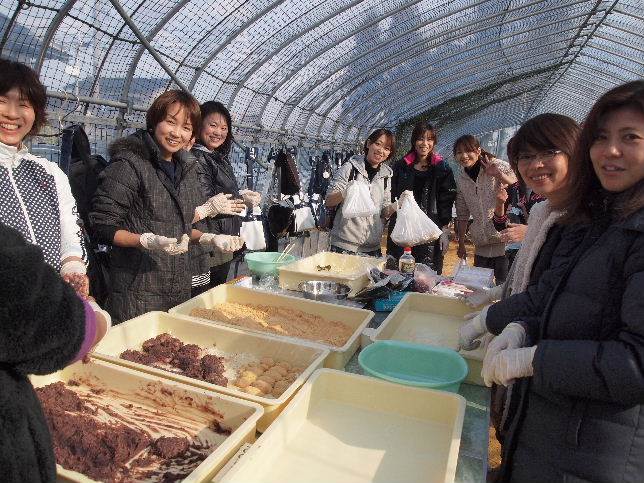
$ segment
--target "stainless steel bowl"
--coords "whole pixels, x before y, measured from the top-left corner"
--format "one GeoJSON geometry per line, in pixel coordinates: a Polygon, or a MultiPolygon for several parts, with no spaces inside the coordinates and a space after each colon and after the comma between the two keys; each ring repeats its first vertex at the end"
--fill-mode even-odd
{"type": "Polygon", "coordinates": [[[343,300],[347,298],[349,293],[351,290],[349,286],[335,282],[327,281],[309,281],[305,282],[301,282],[299,288],[303,293],[305,298],[320,301],[327,301],[332,302],[338,300],[343,300]]]}

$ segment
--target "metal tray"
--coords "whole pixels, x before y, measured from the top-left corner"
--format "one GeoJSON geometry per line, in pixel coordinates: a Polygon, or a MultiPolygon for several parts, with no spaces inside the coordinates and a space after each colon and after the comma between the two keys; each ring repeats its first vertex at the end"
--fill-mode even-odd
{"type": "Polygon", "coordinates": [[[375,267],[381,270],[385,267],[385,260],[381,258],[365,257],[324,251],[283,266],[279,268],[279,284],[282,289],[299,290],[299,283],[314,280],[334,281],[347,285],[352,289],[349,294],[350,298],[369,284],[369,279],[366,272],[368,268],[375,267]],[[331,270],[317,270],[318,265],[323,267],[331,265],[331,270]]]}
{"type": "MultiPolygon", "coordinates": [[[[398,305],[371,335],[362,337],[362,343],[363,347],[376,340],[401,340],[451,348],[456,350],[458,346],[458,328],[465,323],[463,316],[474,311],[460,300],[428,294],[408,293],[398,305]]],[[[465,382],[480,385],[484,385],[481,375],[482,363],[486,348],[482,346],[476,350],[458,352],[467,360],[469,372],[465,382]]]]}
{"type": "Polygon", "coordinates": [[[466,401],[462,396],[445,392],[399,385],[373,378],[326,369],[317,371],[299,392],[288,407],[273,424],[232,467],[225,475],[218,475],[217,480],[226,483],[250,482],[259,483],[340,483],[392,482],[419,483],[454,482],[466,401]]]}
{"type": "MultiPolygon", "coordinates": [[[[92,358],[89,363],[78,362],[58,372],[44,376],[31,376],[31,382],[37,388],[59,381],[68,382],[71,378],[82,383],[88,381],[105,389],[105,396],[121,402],[150,408],[163,407],[163,412],[157,416],[161,421],[165,415],[175,416],[185,422],[186,426],[194,429],[194,435],[220,444],[183,482],[209,482],[244,443],[254,442],[256,435],[256,425],[263,412],[260,405],[221,394],[214,394],[208,391],[151,375],[92,358]],[[213,415],[210,411],[214,410],[223,416],[219,422],[233,431],[222,442],[209,439],[207,429],[212,421],[213,415]]],[[[95,481],[77,472],[71,471],[57,465],[58,481],[65,481],[86,483],[95,481]]]]}
{"type": "Polygon", "coordinates": [[[264,335],[252,334],[240,330],[207,323],[176,314],[168,314],[164,312],[151,312],[120,324],[111,329],[94,351],[95,357],[113,363],[184,383],[256,402],[264,407],[264,413],[257,423],[257,430],[262,433],[275,418],[315,369],[321,368],[330,351],[324,349],[297,344],[264,335]],[[256,396],[243,392],[232,386],[224,387],[145,365],[121,359],[120,354],[127,349],[140,349],[143,342],[162,333],[168,333],[184,342],[198,345],[204,348],[216,346],[220,350],[230,354],[235,353],[249,353],[259,358],[270,357],[305,368],[301,374],[278,399],[256,396]]]}
{"type": "Polygon", "coordinates": [[[330,350],[323,367],[338,369],[342,369],[360,346],[360,333],[366,328],[374,314],[370,311],[356,308],[316,301],[229,285],[220,285],[169,310],[169,313],[182,315],[211,324],[233,327],[244,332],[267,335],[262,331],[237,327],[221,322],[198,318],[190,316],[191,309],[199,307],[211,308],[217,304],[225,302],[248,303],[267,305],[278,307],[296,308],[305,312],[316,315],[328,320],[338,320],[355,330],[342,348],[301,338],[281,336],[271,333],[267,333],[272,337],[290,341],[301,344],[330,350]]]}

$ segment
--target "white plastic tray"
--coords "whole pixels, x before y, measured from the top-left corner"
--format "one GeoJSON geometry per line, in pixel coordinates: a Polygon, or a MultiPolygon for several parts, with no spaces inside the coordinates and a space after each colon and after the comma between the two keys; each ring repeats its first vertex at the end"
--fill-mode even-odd
{"type": "Polygon", "coordinates": [[[315,369],[321,368],[330,351],[324,349],[292,343],[264,335],[252,334],[236,329],[206,323],[176,314],[169,314],[162,312],[151,312],[113,327],[93,352],[96,357],[107,361],[166,378],[252,401],[261,404],[265,412],[256,425],[259,432],[264,431],[315,369]],[[143,342],[162,333],[168,333],[187,344],[195,344],[205,348],[214,346],[228,354],[245,353],[256,356],[258,360],[265,356],[305,368],[301,374],[278,399],[256,396],[238,390],[231,382],[228,388],[145,365],[121,359],[120,354],[127,349],[140,349],[143,342]]]}
{"type": "Polygon", "coordinates": [[[399,385],[373,378],[326,369],[317,371],[273,424],[221,479],[222,483],[430,483],[454,482],[465,408],[465,399],[457,394],[399,385]]]}

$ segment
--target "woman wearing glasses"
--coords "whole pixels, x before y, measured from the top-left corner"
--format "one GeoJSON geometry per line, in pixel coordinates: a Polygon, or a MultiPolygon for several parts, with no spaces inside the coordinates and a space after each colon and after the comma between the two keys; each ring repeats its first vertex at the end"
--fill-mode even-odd
{"type": "Polygon", "coordinates": [[[505,244],[502,240],[493,223],[493,215],[496,204],[497,193],[500,188],[516,183],[516,178],[507,162],[497,159],[481,148],[479,141],[473,135],[465,135],[458,138],[454,144],[453,151],[454,157],[461,167],[455,175],[457,186],[456,211],[457,216],[456,223],[459,241],[458,256],[462,259],[466,258],[465,237],[470,216],[474,219],[470,227],[470,236],[475,246],[474,266],[493,269],[497,285],[504,283],[508,270],[508,261],[505,255],[505,244]]]}

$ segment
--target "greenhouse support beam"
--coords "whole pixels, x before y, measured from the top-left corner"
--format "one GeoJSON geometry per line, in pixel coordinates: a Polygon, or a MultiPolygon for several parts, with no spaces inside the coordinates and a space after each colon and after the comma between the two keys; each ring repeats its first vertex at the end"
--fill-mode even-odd
{"type": "MultiPolygon", "coordinates": [[[[46,96],[66,101],[77,101],[81,103],[87,103],[95,105],[100,105],[120,109],[125,109],[129,108],[134,111],[147,112],[148,106],[137,105],[129,106],[125,102],[93,98],[94,97],[69,95],[68,93],[48,90],[46,96]]],[[[352,144],[350,143],[344,143],[332,139],[328,139],[299,132],[282,130],[238,123],[233,123],[233,127],[242,130],[249,130],[271,134],[276,134],[288,137],[292,137],[315,142],[333,144],[352,144]]]]}
{"type": "MultiPolygon", "coordinates": [[[[451,71],[456,67],[467,64],[498,54],[499,50],[492,52],[487,52],[481,55],[474,57],[470,57],[455,64],[450,64],[445,68],[451,71]]],[[[414,71],[415,78],[421,77],[425,79],[429,77],[428,73],[435,72],[436,64],[432,63],[414,71]]],[[[510,54],[511,55],[524,55],[529,52],[556,44],[553,42],[549,44],[541,45],[510,54]]],[[[333,101],[322,115],[323,118],[327,117],[332,110],[342,101],[333,101]]],[[[387,84],[388,91],[392,90],[393,86],[402,82],[408,83],[407,77],[402,77],[391,83],[387,84]]],[[[513,45],[513,47],[532,43],[536,40],[550,37],[549,34],[534,39],[530,39],[513,45]]],[[[361,98],[361,103],[377,94],[380,91],[375,91],[361,98]]],[[[355,87],[349,91],[349,95],[344,94],[343,97],[350,97],[351,93],[355,92],[355,87]]],[[[318,128],[317,135],[321,135],[321,131],[323,124],[322,122],[318,128]]],[[[309,120],[312,114],[304,125],[308,126],[309,120]]],[[[489,64],[486,64],[486,70],[490,68],[489,64]]],[[[355,103],[347,107],[349,108],[354,107],[355,103]]],[[[472,69],[470,68],[465,71],[469,73],[472,69]]],[[[463,71],[459,71],[456,75],[462,73],[463,71]]],[[[563,39],[564,42],[570,39],[563,39]]],[[[491,66],[496,67],[501,64],[491,66]]],[[[440,72],[444,74],[446,70],[440,72]]],[[[557,52],[557,50],[549,52],[557,52]]],[[[364,84],[361,81],[360,85],[364,84]]],[[[480,64],[477,66],[480,68],[480,64]]]]}
{"type": "MultiPolygon", "coordinates": [[[[125,100],[128,98],[131,84],[139,62],[146,49],[144,45],[141,45],[133,57],[127,72],[121,95],[121,99],[125,100]]],[[[190,0],[181,0],[158,22],[154,26],[147,37],[149,43],[162,29],[189,1],[190,0]]]]}
{"type": "MultiPolygon", "coordinates": [[[[444,58],[439,59],[441,63],[447,60],[462,54],[473,50],[477,50],[481,47],[498,43],[505,38],[508,38],[516,34],[510,34],[502,38],[496,38],[484,44],[480,44],[466,50],[461,50],[444,58]]],[[[396,57],[387,59],[388,63],[393,61],[393,65],[384,70],[378,72],[379,76],[415,56],[411,55],[401,60],[396,57]]],[[[499,52],[497,51],[493,52],[488,52],[477,57],[471,57],[456,64],[450,64],[447,68],[451,69],[455,66],[461,65],[499,52]]],[[[513,45],[513,47],[526,44],[530,44],[541,39],[551,37],[551,33],[535,38],[531,38],[525,41],[513,45]]],[[[354,86],[348,92],[343,94],[343,98],[350,97],[356,90],[367,82],[366,78],[354,86]]],[[[339,99],[330,105],[324,114],[325,116],[343,99],[339,99]]],[[[389,90],[390,87],[401,82],[407,82],[407,78],[400,78],[387,86],[389,90]]],[[[541,25],[526,31],[522,31],[515,35],[521,35],[533,30],[539,30],[544,27],[541,25]]],[[[554,44],[554,42],[548,44],[540,45],[535,48],[543,48],[554,44]]],[[[436,64],[434,63],[428,67],[436,69],[436,64]]],[[[560,41],[568,41],[574,37],[569,37],[560,41]]],[[[520,54],[533,50],[533,48],[520,52],[520,54]]],[[[563,33],[574,29],[569,29],[558,32],[563,33]]],[[[355,104],[348,107],[350,108],[355,107],[355,104]]],[[[317,109],[321,103],[316,104],[317,109]]],[[[309,123],[307,119],[305,126],[309,123]]],[[[381,62],[380,65],[386,64],[381,62]]],[[[343,114],[348,111],[344,110],[343,114]]],[[[422,71],[425,72],[427,68],[422,71]]]]}
{"type": "Polygon", "coordinates": [[[178,78],[153,47],[148,41],[121,5],[118,0],[109,0],[128,26],[150,54],[170,77],[176,84],[179,88],[188,93],[190,93],[190,91],[178,78]]]}
{"type": "MultiPolygon", "coordinates": [[[[430,42],[436,41],[442,43],[457,40],[465,36],[473,35],[479,32],[485,32],[492,28],[507,25],[504,20],[492,25],[488,24],[489,21],[500,16],[504,19],[505,14],[520,10],[542,2],[538,0],[531,3],[519,6],[509,10],[491,15],[485,19],[467,22],[457,27],[451,28],[423,40],[422,45],[424,46],[430,42]],[[454,37],[448,37],[451,33],[466,29],[454,37]],[[483,27],[467,29],[478,25],[483,25],[483,27]]],[[[368,71],[370,79],[374,77],[373,69],[391,62],[395,60],[394,66],[383,70],[377,71],[379,75],[401,63],[400,56],[412,52],[412,54],[405,56],[405,60],[411,57],[415,57],[418,54],[413,54],[414,50],[418,48],[418,44],[406,47],[398,52],[394,56],[390,56],[370,66],[358,74],[359,76],[368,71]]],[[[345,62],[338,67],[330,74],[320,80],[316,80],[316,86],[320,86],[338,72],[355,62],[356,59],[361,58],[370,53],[377,50],[381,46],[379,45],[370,49],[349,62],[345,62]]],[[[511,33],[503,37],[498,37],[492,42],[488,42],[487,44],[499,42],[505,38],[511,37],[534,30],[534,28],[517,33],[511,33]]],[[[383,42],[386,45],[399,38],[408,34],[411,31],[407,31],[383,42]]],[[[556,5],[542,11],[541,14],[551,11],[555,11],[561,9],[562,5],[556,5]]],[[[301,97],[294,103],[290,103],[291,96],[284,104],[298,105],[307,95],[301,97]]],[[[517,22],[530,17],[532,15],[524,15],[511,20],[513,22],[517,22]]],[[[566,5],[567,6],[582,3],[587,0],[576,0],[566,5]]],[[[289,112],[284,116],[285,121],[288,118],[294,109],[292,107],[289,112]]],[[[341,82],[342,87],[353,80],[355,80],[355,73],[352,80],[341,82]]],[[[338,93],[338,88],[334,88],[333,91],[338,93]]],[[[561,22],[561,19],[556,22],[550,23],[555,24],[561,22]]],[[[471,5],[462,9],[470,8],[475,5],[471,5]]],[[[550,24],[546,24],[539,27],[542,28],[550,24]]],[[[361,82],[363,84],[368,81],[366,79],[361,82]]],[[[476,49],[482,47],[477,44],[476,49]]],[[[419,28],[425,25],[424,23],[419,28]]],[[[466,51],[474,49],[471,48],[466,51]]],[[[280,112],[284,107],[283,105],[280,112]]]]}
{"type": "Polygon", "coordinates": [[[234,33],[218,46],[212,53],[208,55],[195,72],[189,84],[189,88],[193,89],[200,76],[203,71],[216,56],[236,38],[246,30],[251,25],[275,8],[287,0],[278,0],[273,2],[258,12],[248,21],[247,21],[243,27],[235,30],[234,33]]]}
{"type": "MultiPolygon", "coordinates": [[[[498,26],[504,25],[504,21],[491,26],[487,22],[498,17],[504,17],[508,14],[517,11],[542,3],[544,0],[536,0],[526,4],[520,5],[491,15],[482,19],[477,19],[449,29],[424,40],[423,44],[431,41],[438,40],[442,42],[446,41],[445,37],[453,32],[465,29],[465,31],[450,41],[498,26]],[[478,25],[484,25],[477,30],[468,30],[468,27],[473,27],[478,25]]],[[[405,36],[430,24],[488,2],[490,0],[482,0],[439,16],[415,26],[413,29],[403,32],[377,44],[349,61],[345,62],[323,77],[315,79],[315,85],[318,87],[344,68],[349,66],[358,60],[405,36]]],[[[583,3],[588,0],[575,0],[564,5],[557,5],[544,10],[540,13],[557,10],[574,4],[583,3]]],[[[289,74],[271,93],[269,99],[275,96],[277,92],[295,74],[289,74]]],[[[396,53],[396,57],[418,47],[417,44],[405,48],[396,53]]],[[[298,99],[295,103],[289,102],[293,95],[281,103],[284,103],[280,111],[287,105],[297,105],[303,98],[298,99]]],[[[526,15],[512,20],[513,22],[532,16],[526,15]]],[[[268,104],[268,99],[262,108],[261,115],[268,104]]]]}
{"type": "MultiPolygon", "coordinates": [[[[274,50],[268,55],[266,55],[254,65],[264,65],[271,62],[273,58],[283,50],[294,42],[305,36],[310,32],[314,30],[326,22],[342,14],[348,10],[363,2],[363,0],[356,0],[341,8],[332,12],[315,23],[309,26],[303,31],[299,33],[297,37],[289,37],[284,41],[274,50]]],[[[237,84],[235,90],[229,100],[228,107],[230,110],[235,99],[240,91],[253,74],[257,72],[257,69],[251,68],[237,84]]]]}
{"type": "Polygon", "coordinates": [[[76,2],[76,0],[67,0],[58,10],[54,17],[51,21],[43,38],[42,45],[34,69],[39,75],[41,71],[46,55],[48,49],[59,27],[73,6],[76,2]]]}

